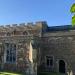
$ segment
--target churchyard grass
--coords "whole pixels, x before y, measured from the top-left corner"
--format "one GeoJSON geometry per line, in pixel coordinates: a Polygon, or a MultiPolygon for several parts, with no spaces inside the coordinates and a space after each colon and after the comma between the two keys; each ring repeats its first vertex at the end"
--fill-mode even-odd
{"type": "Polygon", "coordinates": [[[26,75],[21,73],[20,73],[8,72],[0,72],[0,75],[26,75]]]}

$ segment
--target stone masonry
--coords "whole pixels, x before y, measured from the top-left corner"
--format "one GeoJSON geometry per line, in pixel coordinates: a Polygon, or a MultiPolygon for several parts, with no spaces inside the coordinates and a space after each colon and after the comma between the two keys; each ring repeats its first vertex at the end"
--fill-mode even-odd
{"type": "Polygon", "coordinates": [[[4,26],[0,26],[0,70],[8,70],[13,71],[24,72],[31,75],[37,75],[38,72],[53,72],[62,73],[70,75],[75,75],[75,27],[73,27],[70,25],[59,26],[49,27],[45,21],[41,21],[33,24],[34,23],[29,23],[25,24],[25,23],[9,25],[4,26]]]}

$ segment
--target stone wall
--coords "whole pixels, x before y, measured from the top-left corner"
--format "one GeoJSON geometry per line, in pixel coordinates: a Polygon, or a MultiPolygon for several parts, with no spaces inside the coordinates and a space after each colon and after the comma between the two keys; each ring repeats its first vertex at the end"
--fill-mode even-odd
{"type": "Polygon", "coordinates": [[[36,75],[40,70],[40,72],[44,71],[49,72],[47,71],[51,72],[49,71],[59,72],[59,61],[62,60],[64,61],[65,65],[65,73],[69,73],[71,72],[75,73],[74,70],[75,72],[75,49],[74,51],[75,47],[75,30],[69,30],[63,31],[65,30],[55,31],[48,31],[48,27],[46,22],[45,21],[41,22],[31,23],[23,24],[25,23],[19,24],[14,24],[10,26],[11,25],[4,26],[0,26],[0,60],[1,58],[0,63],[0,65],[2,70],[9,70],[13,71],[26,72],[27,74],[30,73],[31,75],[33,71],[36,75]],[[6,42],[11,43],[17,44],[16,45],[16,62],[14,63],[8,63],[4,60],[6,60],[6,56],[4,55],[6,55],[5,51],[6,53],[5,44],[6,42]],[[52,56],[53,58],[53,66],[48,68],[47,66],[46,57],[47,56],[52,56]]]}
{"type": "Polygon", "coordinates": [[[60,31],[62,32],[58,31],[56,32],[50,32],[43,34],[42,41],[41,39],[41,44],[42,44],[40,48],[41,48],[40,52],[41,50],[40,54],[41,53],[40,59],[41,57],[40,62],[40,66],[41,66],[40,70],[43,71],[49,71],[47,69],[49,68],[45,65],[47,64],[46,61],[46,56],[53,56],[53,66],[50,71],[59,72],[59,60],[63,60],[65,63],[65,69],[66,73],[71,72],[75,73],[75,64],[74,66],[75,60],[75,31],[60,31]]]}
{"type": "Polygon", "coordinates": [[[0,49],[0,60],[1,58],[0,62],[1,70],[5,70],[14,71],[22,72],[31,73],[31,75],[33,71],[35,74],[36,75],[37,73],[37,53],[40,48],[38,44],[39,44],[38,41],[39,43],[39,39],[42,35],[42,31],[46,29],[47,27],[47,25],[45,21],[43,22],[37,22],[33,24],[34,23],[30,23],[24,24],[26,23],[16,24],[8,25],[4,26],[0,26],[0,44],[1,42],[0,49]],[[6,50],[5,43],[11,43],[16,44],[16,62],[14,63],[10,63],[6,62],[6,50]]]}

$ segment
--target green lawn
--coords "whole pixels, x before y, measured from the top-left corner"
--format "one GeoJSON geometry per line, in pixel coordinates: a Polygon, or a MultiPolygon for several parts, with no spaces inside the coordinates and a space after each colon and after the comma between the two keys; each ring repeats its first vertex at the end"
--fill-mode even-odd
{"type": "Polygon", "coordinates": [[[22,74],[17,73],[7,72],[0,72],[0,75],[24,75],[22,74]]]}
{"type": "MultiPolygon", "coordinates": [[[[0,75],[26,75],[24,74],[19,73],[7,72],[0,72],[0,75]]],[[[64,75],[64,74],[52,73],[41,73],[39,74],[37,75],[64,75]]]]}

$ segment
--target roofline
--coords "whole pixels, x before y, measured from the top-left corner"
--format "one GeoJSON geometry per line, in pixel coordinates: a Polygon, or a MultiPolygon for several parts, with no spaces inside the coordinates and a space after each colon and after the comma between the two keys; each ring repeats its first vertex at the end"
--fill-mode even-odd
{"type": "Polygon", "coordinates": [[[74,27],[71,25],[63,25],[61,26],[49,26],[47,29],[48,33],[50,31],[66,31],[71,30],[75,30],[75,25],[74,27]]]}

